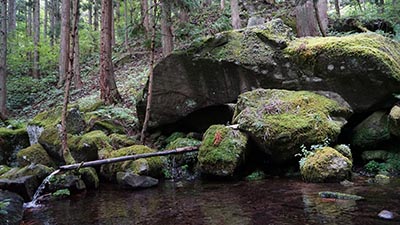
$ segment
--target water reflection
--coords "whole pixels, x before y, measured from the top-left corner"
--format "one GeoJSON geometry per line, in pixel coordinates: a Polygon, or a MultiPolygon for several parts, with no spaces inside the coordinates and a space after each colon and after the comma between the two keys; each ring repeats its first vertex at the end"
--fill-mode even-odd
{"type": "Polygon", "coordinates": [[[307,184],[297,180],[273,179],[255,182],[246,182],[222,183],[195,182],[185,183],[182,187],[170,182],[165,183],[156,188],[138,191],[132,191],[122,190],[112,185],[104,185],[97,191],[91,191],[65,200],[47,203],[45,207],[35,210],[30,210],[25,213],[25,220],[34,224],[158,224],[166,225],[193,224],[324,224],[392,224],[400,221],[382,221],[375,216],[384,208],[395,212],[400,211],[398,186],[376,186],[361,182],[357,183],[354,187],[346,188],[338,184],[307,184]],[[321,199],[317,193],[321,191],[335,191],[361,195],[367,197],[365,201],[353,201],[339,200],[333,201],[321,199]]]}

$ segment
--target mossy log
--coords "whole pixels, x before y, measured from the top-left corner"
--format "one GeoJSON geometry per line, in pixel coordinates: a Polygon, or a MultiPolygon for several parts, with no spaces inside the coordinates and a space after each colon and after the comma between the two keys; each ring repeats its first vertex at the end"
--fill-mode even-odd
{"type": "Polygon", "coordinates": [[[108,164],[125,161],[131,160],[135,160],[143,158],[147,158],[151,157],[168,155],[175,154],[180,154],[190,152],[198,151],[199,147],[200,146],[187,146],[189,147],[184,147],[171,150],[162,151],[150,153],[139,154],[126,156],[111,158],[92,161],[79,163],[68,165],[61,166],[59,169],[64,170],[72,170],[81,168],[85,167],[100,166],[98,165],[108,164]]]}

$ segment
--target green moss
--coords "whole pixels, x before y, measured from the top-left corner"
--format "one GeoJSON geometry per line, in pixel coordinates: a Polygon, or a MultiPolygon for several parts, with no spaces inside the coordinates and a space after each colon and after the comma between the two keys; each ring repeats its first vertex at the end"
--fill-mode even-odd
{"type": "Polygon", "coordinates": [[[85,134],[78,139],[77,138],[77,142],[76,147],[70,147],[73,157],[78,161],[83,161],[94,160],[98,158],[98,157],[103,158],[110,154],[111,150],[112,152],[111,140],[105,133],[99,130],[97,130],[85,134]]]}
{"type": "Polygon", "coordinates": [[[247,143],[247,136],[243,134],[238,130],[234,130],[223,125],[212,125],[206,132],[203,139],[198,155],[199,165],[203,173],[219,176],[232,176],[236,169],[244,160],[247,143]]]}
{"type": "Polygon", "coordinates": [[[166,148],[167,149],[169,150],[183,147],[190,146],[199,146],[201,143],[201,141],[195,139],[189,138],[184,138],[180,137],[182,138],[178,138],[168,144],[166,148]]]}
{"type": "Polygon", "coordinates": [[[246,177],[246,180],[251,181],[256,181],[265,179],[266,175],[263,171],[258,170],[256,171],[255,171],[246,177]]]}
{"type": "Polygon", "coordinates": [[[29,125],[35,125],[47,128],[52,128],[56,126],[57,124],[61,123],[61,115],[62,109],[61,107],[57,107],[57,108],[47,111],[42,112],[36,115],[29,123],[29,125]]]}
{"type": "Polygon", "coordinates": [[[339,144],[341,145],[337,145],[333,148],[336,150],[344,156],[351,160],[352,162],[353,158],[352,160],[352,154],[351,150],[349,146],[344,144],[339,144]]]}
{"type": "Polygon", "coordinates": [[[134,137],[130,137],[126,135],[120,134],[110,134],[109,137],[111,141],[111,145],[112,145],[114,149],[119,149],[125,147],[131,146],[136,144],[136,140],[134,137]]]}
{"type": "Polygon", "coordinates": [[[27,132],[25,127],[21,128],[15,130],[2,127],[0,129],[0,138],[6,139],[10,139],[16,136],[20,136],[27,135],[27,132]]]}
{"type": "Polygon", "coordinates": [[[55,164],[46,151],[40,144],[35,144],[27,148],[20,150],[17,154],[17,159],[20,166],[26,166],[32,164],[30,163],[46,165],[51,167],[55,165],[55,164]]]}
{"type": "Polygon", "coordinates": [[[347,158],[334,149],[330,147],[325,147],[318,150],[314,154],[310,154],[306,159],[303,165],[300,169],[303,179],[308,182],[324,182],[341,181],[349,178],[351,174],[352,162],[347,158]]]}
{"type": "Polygon", "coordinates": [[[168,145],[172,142],[179,138],[183,138],[187,135],[185,133],[179,132],[176,132],[172,133],[169,137],[165,139],[166,144],[168,145]]]}
{"type": "MultiPolygon", "coordinates": [[[[145,159],[140,159],[133,161],[128,161],[106,165],[102,166],[102,173],[111,180],[117,172],[122,172],[129,171],[139,175],[148,175],[156,177],[160,176],[163,165],[163,161],[162,161],[161,157],[153,157],[145,159]]],[[[139,154],[155,152],[155,150],[142,145],[136,145],[124,148],[111,152],[109,158],[119,157],[124,156],[139,154]]]]}
{"type": "Polygon", "coordinates": [[[109,120],[97,120],[99,121],[95,121],[93,125],[92,130],[101,130],[109,134],[114,133],[124,134],[125,132],[125,130],[123,126],[114,122],[115,121],[109,120]]]}
{"type": "Polygon", "coordinates": [[[352,144],[357,147],[364,148],[373,148],[378,146],[382,141],[390,140],[389,124],[389,120],[386,112],[382,111],[377,111],[370,116],[361,123],[354,128],[353,133],[352,140],[352,144]]]}
{"type": "Polygon", "coordinates": [[[338,59],[345,56],[349,57],[353,56],[372,59],[376,63],[382,66],[381,70],[387,71],[393,77],[398,80],[400,80],[400,63],[398,59],[400,59],[400,44],[393,40],[374,33],[363,33],[341,37],[323,37],[301,38],[294,41],[284,50],[286,54],[292,57],[301,65],[314,65],[318,56],[323,53],[333,58],[338,59]]]}
{"type": "Polygon", "coordinates": [[[273,155],[277,161],[289,159],[297,152],[302,144],[309,145],[321,143],[327,138],[331,140],[335,140],[341,129],[342,123],[331,119],[331,115],[345,115],[350,113],[350,109],[343,107],[336,102],[327,98],[311,92],[303,91],[293,91],[269,89],[258,89],[253,91],[244,93],[240,95],[234,114],[233,123],[239,124],[239,128],[247,131],[257,138],[258,143],[263,147],[266,152],[273,155]]]}
{"type": "Polygon", "coordinates": [[[53,197],[60,198],[64,198],[70,196],[70,192],[69,189],[62,189],[58,190],[53,193],[52,194],[53,197]]]}
{"type": "Polygon", "coordinates": [[[25,176],[35,175],[40,180],[42,180],[47,176],[54,171],[54,169],[40,164],[35,164],[37,165],[31,165],[20,168],[14,168],[3,174],[0,178],[13,179],[19,178],[25,176]]]}
{"type": "Polygon", "coordinates": [[[11,168],[5,165],[0,165],[0,176],[1,176],[11,170],[11,168]]]}
{"type": "Polygon", "coordinates": [[[85,167],[87,168],[83,168],[79,169],[79,173],[87,188],[96,189],[99,187],[99,182],[100,182],[96,171],[95,169],[90,167],[85,167]]]}

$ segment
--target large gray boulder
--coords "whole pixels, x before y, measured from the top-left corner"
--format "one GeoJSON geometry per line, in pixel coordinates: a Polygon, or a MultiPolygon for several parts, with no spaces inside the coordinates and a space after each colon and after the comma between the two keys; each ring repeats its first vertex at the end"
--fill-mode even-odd
{"type": "MultiPolygon", "coordinates": [[[[361,112],[389,104],[393,100],[392,93],[396,93],[400,87],[400,65],[396,62],[400,61],[400,44],[390,39],[377,34],[358,34],[345,37],[321,37],[294,39],[289,28],[280,20],[274,20],[262,25],[239,30],[224,32],[194,44],[190,49],[174,53],[164,59],[155,67],[154,74],[152,107],[149,126],[151,128],[173,123],[198,110],[203,108],[235,102],[239,94],[259,87],[266,88],[297,90],[330,91],[338,94],[345,99],[356,112],[361,112]]],[[[137,106],[139,120],[143,121],[145,111],[147,87],[141,100],[137,106]]]]}
{"type": "Polygon", "coordinates": [[[0,190],[0,225],[19,225],[23,217],[23,199],[18,195],[12,192],[4,191],[0,190]]]}

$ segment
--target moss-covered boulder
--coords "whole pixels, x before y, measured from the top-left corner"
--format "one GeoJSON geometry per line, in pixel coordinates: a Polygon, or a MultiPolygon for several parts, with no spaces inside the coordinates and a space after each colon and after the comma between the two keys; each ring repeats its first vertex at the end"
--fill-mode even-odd
{"type": "Polygon", "coordinates": [[[203,174],[217,176],[221,176],[225,177],[234,175],[237,170],[244,162],[248,140],[247,135],[238,130],[233,129],[222,125],[213,125],[205,133],[198,155],[198,162],[200,169],[203,174]]]}
{"type": "Polygon", "coordinates": [[[395,105],[391,110],[389,114],[389,128],[390,134],[398,138],[400,138],[400,107],[399,105],[395,105]]]}
{"type": "Polygon", "coordinates": [[[76,145],[70,148],[71,154],[74,159],[78,162],[87,161],[97,160],[99,157],[103,159],[107,155],[112,151],[111,140],[103,131],[97,130],[98,131],[93,131],[85,134],[80,137],[75,137],[79,140],[76,145]]]}
{"type": "MultiPolygon", "coordinates": [[[[154,177],[160,177],[163,165],[163,159],[160,157],[152,157],[145,159],[140,159],[133,161],[127,161],[105,165],[101,165],[101,174],[105,179],[113,181],[117,172],[130,172],[134,173],[138,175],[148,175],[154,177]]],[[[146,146],[140,145],[135,145],[129,147],[123,148],[112,152],[108,156],[109,158],[125,156],[137,154],[151,153],[156,151],[146,146]]]]}
{"type": "Polygon", "coordinates": [[[89,122],[89,126],[88,130],[95,131],[93,130],[98,130],[102,131],[107,134],[117,133],[120,134],[124,134],[125,132],[125,130],[123,126],[117,121],[116,121],[109,119],[105,119],[97,118],[98,117],[91,119],[89,122]]]}
{"type": "Polygon", "coordinates": [[[85,184],[86,188],[91,189],[97,189],[99,186],[99,178],[95,169],[91,167],[88,167],[84,168],[80,168],[79,171],[81,178],[85,184]]]}
{"type": "Polygon", "coordinates": [[[46,151],[40,144],[35,144],[27,148],[20,150],[17,154],[17,159],[19,166],[26,166],[32,164],[40,164],[48,166],[54,166],[55,164],[46,151]]]}
{"type": "MultiPolygon", "coordinates": [[[[157,127],[178,121],[192,113],[204,108],[234,102],[239,94],[257,88],[269,88],[295,90],[330,91],[338,94],[349,103],[352,109],[357,112],[364,112],[393,102],[392,93],[397,93],[400,87],[400,43],[374,33],[359,34],[341,37],[320,37],[293,39],[289,28],[283,24],[281,20],[273,20],[262,26],[251,27],[244,29],[224,32],[195,43],[188,50],[175,52],[164,59],[155,67],[154,73],[152,110],[149,124],[150,128],[157,127]]],[[[145,88],[142,101],[137,104],[139,120],[144,121],[147,88],[145,88]]]]}
{"type": "Polygon", "coordinates": [[[0,164],[5,164],[15,166],[16,164],[16,155],[18,151],[29,146],[29,138],[27,132],[25,128],[16,129],[16,130],[5,128],[0,128],[0,164]]]}
{"type": "Polygon", "coordinates": [[[339,145],[334,146],[335,151],[336,150],[344,156],[351,160],[352,162],[353,158],[352,153],[350,148],[349,145],[341,144],[339,145]]]}
{"type": "Polygon", "coordinates": [[[114,134],[110,134],[109,136],[111,143],[111,144],[114,149],[118,149],[131,146],[137,144],[138,141],[137,141],[135,137],[131,137],[123,134],[119,134],[115,133],[114,134]]]}
{"type": "MultiPolygon", "coordinates": [[[[43,147],[47,152],[51,158],[58,162],[63,162],[63,155],[61,149],[61,141],[60,134],[58,128],[46,128],[42,133],[40,136],[38,141],[40,145],[44,146],[43,147]]],[[[69,149],[76,149],[77,143],[79,142],[80,138],[76,136],[69,134],[68,133],[67,141],[69,149]]]]}
{"type": "Polygon", "coordinates": [[[334,91],[344,98],[356,112],[361,112],[394,100],[390,96],[398,91],[400,84],[400,44],[392,39],[384,37],[375,33],[363,33],[340,37],[327,37],[301,38],[291,42],[284,52],[289,59],[295,64],[299,65],[304,74],[313,74],[314,78],[314,82],[310,82],[308,89],[317,90],[315,89],[334,91]]]}
{"type": "Polygon", "coordinates": [[[240,95],[236,107],[233,123],[239,124],[239,129],[246,131],[262,150],[271,156],[271,159],[277,163],[281,163],[288,160],[293,159],[295,154],[299,152],[301,145],[310,145],[322,143],[326,139],[335,140],[339,134],[344,123],[344,118],[352,111],[347,107],[341,105],[335,101],[314,93],[305,91],[293,91],[270,89],[258,89],[253,91],[244,93],[240,95]]]}
{"type": "Polygon", "coordinates": [[[390,139],[389,124],[388,116],[386,112],[382,111],[379,111],[374,113],[367,118],[354,128],[352,138],[352,145],[359,148],[366,149],[372,149],[378,147],[379,144],[390,139]]]}
{"type": "MultiPolygon", "coordinates": [[[[185,166],[185,165],[189,166],[193,166],[197,163],[197,159],[198,153],[196,152],[188,152],[190,153],[186,153],[172,156],[175,164],[177,165],[175,166],[185,166]]],[[[202,142],[198,140],[190,138],[178,138],[168,144],[166,148],[168,150],[176,149],[178,148],[192,146],[200,146],[202,142]]]]}
{"type": "Polygon", "coordinates": [[[304,180],[308,182],[338,182],[342,181],[351,177],[352,162],[347,158],[334,149],[329,147],[325,147],[317,150],[314,154],[310,154],[305,160],[303,164],[300,167],[301,174],[304,180]]]}

